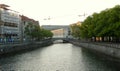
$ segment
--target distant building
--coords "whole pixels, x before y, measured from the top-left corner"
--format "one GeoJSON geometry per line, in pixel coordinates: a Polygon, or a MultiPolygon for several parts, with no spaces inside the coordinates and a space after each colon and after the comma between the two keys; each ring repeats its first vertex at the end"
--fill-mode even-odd
{"type": "Polygon", "coordinates": [[[10,9],[8,9],[9,6],[4,4],[0,4],[0,38],[6,41],[19,41],[20,37],[20,28],[21,16],[20,18],[19,13],[10,9]]]}
{"type": "Polygon", "coordinates": [[[69,25],[72,26],[76,25],[81,26],[82,23],[79,21],[77,22],[69,25]]]}
{"type": "Polygon", "coordinates": [[[42,25],[42,28],[49,30],[51,30],[51,33],[52,31],[54,35],[53,36],[54,38],[57,37],[55,38],[60,37],[60,38],[63,37],[64,38],[69,36],[69,33],[70,29],[69,25],[42,25]]]}
{"type": "Polygon", "coordinates": [[[58,29],[54,30],[51,30],[51,32],[52,32],[54,36],[53,37],[53,38],[57,37],[55,38],[59,37],[57,38],[61,37],[64,37],[64,29],[58,29]]]}

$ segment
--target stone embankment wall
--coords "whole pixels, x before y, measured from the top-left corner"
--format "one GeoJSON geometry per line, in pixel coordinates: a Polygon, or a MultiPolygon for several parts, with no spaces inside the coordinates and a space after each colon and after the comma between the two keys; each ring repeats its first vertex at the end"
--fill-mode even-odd
{"type": "Polygon", "coordinates": [[[19,52],[23,50],[29,50],[39,48],[45,46],[47,46],[53,43],[52,42],[51,40],[43,40],[45,41],[35,42],[28,43],[14,44],[8,44],[0,45],[0,54],[5,54],[9,53],[18,52],[19,50],[19,52]]]}
{"type": "Polygon", "coordinates": [[[70,40],[70,44],[71,43],[75,45],[89,49],[91,49],[93,51],[105,54],[113,57],[120,58],[120,47],[119,49],[120,46],[118,45],[114,45],[113,43],[111,47],[111,44],[107,44],[105,45],[94,43],[84,42],[74,41],[70,40]]]}

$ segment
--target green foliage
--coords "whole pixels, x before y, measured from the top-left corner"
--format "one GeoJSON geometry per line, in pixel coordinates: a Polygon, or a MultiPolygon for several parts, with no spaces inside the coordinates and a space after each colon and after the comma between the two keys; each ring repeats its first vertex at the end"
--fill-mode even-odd
{"type": "Polygon", "coordinates": [[[41,32],[42,30],[42,35],[45,39],[46,37],[49,38],[47,37],[51,38],[53,35],[53,33],[49,30],[42,29],[41,32]]]}
{"type": "Polygon", "coordinates": [[[28,23],[28,24],[25,28],[25,34],[30,36],[31,38],[32,36],[32,31],[34,30],[33,25],[32,23],[28,23]]]}
{"type": "Polygon", "coordinates": [[[94,37],[120,37],[120,30],[119,32],[120,28],[119,29],[120,25],[120,5],[118,5],[113,8],[107,9],[103,11],[102,11],[99,13],[95,13],[91,16],[87,17],[83,23],[82,22],[81,29],[80,28],[81,31],[81,37],[86,38],[90,37],[88,38],[94,37]]]}
{"type": "Polygon", "coordinates": [[[77,38],[81,37],[80,36],[80,25],[75,24],[71,26],[70,26],[72,31],[71,32],[72,36],[73,36],[77,38]]]}
{"type": "Polygon", "coordinates": [[[26,35],[30,36],[32,39],[40,40],[41,39],[50,38],[54,35],[53,34],[51,31],[43,29],[36,25],[34,25],[31,23],[30,23],[25,27],[25,31],[26,35]]]}

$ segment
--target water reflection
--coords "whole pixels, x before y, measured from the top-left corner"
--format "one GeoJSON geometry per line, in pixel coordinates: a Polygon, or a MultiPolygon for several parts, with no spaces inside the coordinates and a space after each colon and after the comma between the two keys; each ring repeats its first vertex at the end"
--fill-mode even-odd
{"type": "Polygon", "coordinates": [[[4,71],[11,71],[9,70],[16,71],[119,71],[120,63],[118,62],[113,61],[103,58],[92,53],[87,50],[80,47],[75,46],[71,44],[67,43],[68,44],[56,44],[46,47],[41,48],[31,51],[21,53],[13,55],[8,56],[4,56],[0,58],[0,69],[4,71]]]}
{"type": "MultiPolygon", "coordinates": [[[[96,54],[89,51],[85,49],[82,49],[82,57],[83,63],[86,68],[86,71],[90,70],[93,71],[120,71],[119,69],[120,63],[115,61],[112,61],[106,58],[105,59],[105,55],[104,57],[100,56],[97,56],[96,54]]],[[[107,55],[106,57],[108,57],[107,55]]]]}

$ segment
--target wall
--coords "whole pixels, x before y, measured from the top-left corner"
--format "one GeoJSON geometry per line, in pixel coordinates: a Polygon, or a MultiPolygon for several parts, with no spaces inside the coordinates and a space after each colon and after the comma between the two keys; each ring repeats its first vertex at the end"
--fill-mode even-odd
{"type": "Polygon", "coordinates": [[[105,54],[113,57],[120,58],[120,48],[117,48],[108,46],[100,45],[92,43],[86,43],[80,42],[70,41],[71,43],[85,48],[90,49],[93,51],[97,51],[97,52],[105,54]]]}
{"type": "Polygon", "coordinates": [[[25,50],[29,50],[39,48],[45,46],[51,45],[53,42],[50,41],[52,40],[43,40],[45,41],[38,42],[24,43],[20,44],[16,44],[10,45],[12,44],[8,45],[0,45],[0,55],[3,54],[11,53],[15,53],[25,50]]]}

